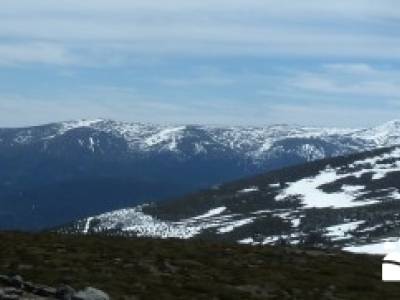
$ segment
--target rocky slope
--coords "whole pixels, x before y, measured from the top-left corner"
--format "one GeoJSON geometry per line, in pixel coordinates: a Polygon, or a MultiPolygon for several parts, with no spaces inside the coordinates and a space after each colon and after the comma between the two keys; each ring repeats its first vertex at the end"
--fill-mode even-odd
{"type": "Polygon", "coordinates": [[[3,300],[72,300],[108,300],[111,298],[105,293],[97,289],[90,287],[80,291],[77,291],[68,285],[63,284],[56,288],[40,284],[35,284],[25,280],[19,275],[14,275],[10,276],[4,275],[0,275],[0,299],[3,300]]]}
{"type": "Polygon", "coordinates": [[[61,229],[62,232],[78,232],[83,233],[100,232],[117,235],[144,236],[166,238],[170,237],[186,239],[193,238],[204,238],[234,241],[244,244],[258,245],[273,244],[302,244],[326,247],[343,248],[347,250],[384,253],[384,246],[400,246],[400,147],[392,147],[364,153],[316,161],[303,165],[270,172],[266,174],[219,186],[175,200],[156,204],[142,205],[128,209],[119,210],[81,220],[61,229]]]}
{"type": "Polygon", "coordinates": [[[0,129],[0,228],[33,230],[61,224],[75,219],[135,205],[145,202],[161,200],[179,196],[220,183],[283,167],[317,159],[362,151],[369,149],[396,144],[400,141],[400,122],[394,121],[376,128],[360,130],[326,129],[279,125],[261,128],[251,127],[221,127],[186,125],[182,126],[166,126],[146,124],[116,122],[107,120],[65,122],[27,128],[0,129]]]}

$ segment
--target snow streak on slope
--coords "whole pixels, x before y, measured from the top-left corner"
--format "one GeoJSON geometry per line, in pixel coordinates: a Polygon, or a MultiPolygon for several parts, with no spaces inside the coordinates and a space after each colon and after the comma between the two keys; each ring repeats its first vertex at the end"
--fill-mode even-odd
{"type": "Polygon", "coordinates": [[[178,142],[182,137],[183,136],[182,131],[186,129],[185,125],[180,127],[170,128],[164,129],[158,133],[146,138],[144,142],[147,146],[152,147],[152,146],[161,144],[168,143],[168,144],[167,148],[171,151],[176,151],[178,147],[178,142]]]}
{"type": "Polygon", "coordinates": [[[219,208],[212,209],[206,213],[196,217],[193,217],[192,220],[196,220],[208,218],[217,215],[219,215],[227,209],[226,207],[217,207],[219,208]]]}
{"type": "Polygon", "coordinates": [[[256,186],[251,186],[253,187],[246,188],[242,190],[238,191],[238,193],[248,193],[255,192],[259,191],[259,188],[256,186]]]}

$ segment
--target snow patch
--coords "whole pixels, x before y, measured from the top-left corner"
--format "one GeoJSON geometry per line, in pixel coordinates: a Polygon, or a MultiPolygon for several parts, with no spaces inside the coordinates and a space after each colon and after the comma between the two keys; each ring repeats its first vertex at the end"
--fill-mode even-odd
{"type": "Polygon", "coordinates": [[[272,188],[280,188],[281,184],[280,186],[280,183],[275,183],[273,184],[269,184],[269,187],[272,188]]]}
{"type": "Polygon", "coordinates": [[[85,227],[83,231],[84,234],[87,234],[88,233],[90,228],[90,224],[93,219],[93,217],[88,217],[90,218],[87,218],[85,225],[85,227]]]}
{"type": "Polygon", "coordinates": [[[394,172],[400,172],[400,160],[390,165],[378,163],[387,159],[400,159],[400,147],[392,151],[375,157],[357,161],[349,165],[348,168],[353,168],[353,172],[340,173],[340,169],[334,169],[329,166],[314,177],[305,178],[292,183],[276,197],[277,202],[290,197],[299,197],[302,201],[305,208],[324,208],[328,207],[339,208],[353,207],[369,205],[379,202],[375,200],[363,201],[356,201],[364,187],[360,186],[343,186],[341,192],[329,193],[322,191],[320,187],[326,184],[333,183],[341,179],[353,176],[358,178],[367,173],[372,173],[375,180],[385,177],[387,173],[394,172]]]}
{"type": "Polygon", "coordinates": [[[208,218],[217,215],[219,215],[227,209],[226,207],[219,207],[217,208],[209,210],[207,213],[188,219],[188,221],[191,220],[196,220],[208,218]]]}
{"type": "Polygon", "coordinates": [[[147,146],[152,147],[159,144],[168,143],[168,144],[167,148],[172,151],[176,150],[177,148],[177,143],[180,138],[180,133],[181,135],[182,131],[186,129],[186,126],[181,126],[179,127],[167,128],[147,138],[146,138],[144,142],[147,146]]]}
{"type": "Polygon", "coordinates": [[[93,152],[95,152],[95,147],[94,149],[95,144],[94,140],[91,136],[89,139],[89,149],[93,152]]]}
{"type": "Polygon", "coordinates": [[[223,227],[218,228],[217,232],[220,234],[225,233],[232,232],[235,228],[243,226],[249,224],[253,222],[254,218],[247,218],[249,219],[245,219],[232,222],[227,225],[223,227]]]}
{"type": "Polygon", "coordinates": [[[67,122],[63,122],[60,130],[59,129],[59,134],[61,134],[61,135],[68,131],[78,128],[86,127],[90,127],[96,124],[105,121],[102,119],[97,119],[89,120],[81,119],[83,120],[71,121],[67,122]]]}
{"type": "Polygon", "coordinates": [[[335,169],[327,169],[322,171],[314,177],[302,179],[296,182],[289,184],[289,187],[282,191],[275,199],[279,201],[283,200],[291,196],[300,197],[304,205],[304,208],[325,208],[329,207],[336,208],[341,208],[361,206],[377,203],[378,202],[373,200],[367,201],[359,201],[355,202],[356,194],[349,193],[349,191],[344,192],[328,193],[322,191],[319,187],[325,184],[334,182],[341,178],[347,177],[349,175],[338,175],[335,169]]]}
{"type": "Polygon", "coordinates": [[[250,237],[249,238],[243,239],[238,241],[239,244],[252,244],[254,243],[254,239],[250,237]]]}
{"type": "Polygon", "coordinates": [[[328,227],[325,229],[329,232],[325,235],[329,237],[333,240],[338,240],[347,239],[353,237],[348,233],[355,230],[356,230],[358,226],[366,222],[364,221],[356,221],[354,222],[346,223],[328,227]]]}
{"type": "Polygon", "coordinates": [[[359,192],[365,189],[365,186],[351,185],[343,185],[342,188],[342,190],[346,193],[351,195],[357,192],[359,192]]]}
{"type": "Polygon", "coordinates": [[[296,219],[291,219],[293,229],[294,228],[295,228],[299,227],[301,223],[301,219],[299,218],[294,218],[296,219]]]}
{"type": "Polygon", "coordinates": [[[259,191],[259,187],[255,186],[251,186],[253,187],[246,188],[239,191],[237,192],[240,193],[246,193],[257,192],[259,191]]]}
{"type": "Polygon", "coordinates": [[[267,237],[263,240],[262,245],[272,245],[274,244],[282,238],[281,236],[271,236],[267,237]]]}
{"type": "Polygon", "coordinates": [[[346,251],[355,253],[372,254],[380,255],[384,255],[395,252],[400,252],[400,238],[398,237],[393,237],[391,238],[387,238],[375,243],[373,243],[362,245],[356,245],[344,247],[343,250],[346,251]]]}
{"type": "Polygon", "coordinates": [[[86,234],[90,228],[90,222],[93,218],[100,220],[97,231],[116,229],[134,233],[138,236],[156,237],[163,238],[172,238],[189,239],[199,234],[206,229],[215,228],[218,233],[224,233],[232,231],[236,228],[251,223],[254,218],[238,219],[239,215],[221,215],[226,209],[226,207],[220,207],[210,210],[206,213],[195,217],[176,222],[162,221],[155,218],[142,212],[143,205],[133,208],[120,210],[100,215],[86,220],[84,231],[86,234]]]}

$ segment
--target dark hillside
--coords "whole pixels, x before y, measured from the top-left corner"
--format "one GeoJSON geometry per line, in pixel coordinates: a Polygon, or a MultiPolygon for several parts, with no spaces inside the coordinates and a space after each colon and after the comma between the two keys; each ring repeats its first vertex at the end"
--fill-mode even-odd
{"type": "MultiPolygon", "coordinates": [[[[144,208],[144,212],[154,213],[157,217],[164,218],[172,218],[179,219],[189,217],[196,211],[210,209],[218,203],[222,205],[226,204],[224,200],[232,203],[234,198],[247,197],[251,198],[242,208],[248,210],[255,209],[254,205],[260,209],[265,208],[267,201],[277,195],[281,189],[271,188],[270,184],[280,183],[282,188],[286,187],[286,183],[295,181],[304,178],[314,176],[329,165],[334,168],[343,166],[358,160],[362,160],[367,158],[381,155],[395,149],[395,147],[390,147],[343,156],[318,160],[312,162],[284,168],[277,170],[231,182],[226,183],[216,187],[187,195],[187,196],[160,203],[153,207],[152,206],[144,208]],[[251,186],[256,186],[261,189],[258,193],[251,195],[237,195],[237,191],[244,189],[251,186]]],[[[275,202],[276,208],[284,208],[284,203],[279,204],[275,202]]],[[[238,208],[239,212],[242,209],[238,208]]]]}
{"type": "Polygon", "coordinates": [[[382,248],[385,241],[395,242],[399,240],[400,224],[400,147],[392,147],[362,153],[315,161],[216,186],[178,199],[123,209],[81,220],[61,228],[59,232],[105,232],[130,236],[168,237],[188,239],[193,238],[234,241],[247,244],[258,245],[287,243],[294,245],[303,244],[327,247],[352,249],[356,251],[367,245],[380,244],[382,248]]]}

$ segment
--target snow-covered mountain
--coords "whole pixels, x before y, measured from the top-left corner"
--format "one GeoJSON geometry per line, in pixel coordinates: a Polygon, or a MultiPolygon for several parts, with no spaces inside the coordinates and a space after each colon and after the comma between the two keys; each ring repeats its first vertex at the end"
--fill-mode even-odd
{"type": "Polygon", "coordinates": [[[240,243],[258,245],[283,243],[290,244],[309,244],[321,246],[337,247],[356,252],[384,253],[384,246],[396,246],[400,248],[400,147],[392,147],[373,151],[317,161],[298,166],[287,168],[244,180],[233,182],[175,200],[156,204],[148,204],[107,213],[81,220],[61,229],[64,232],[79,232],[83,233],[100,232],[111,234],[168,238],[206,238],[236,241],[240,243]]]}
{"type": "Polygon", "coordinates": [[[0,228],[37,229],[112,210],[133,206],[145,202],[162,200],[179,196],[225,182],[309,161],[394,145],[400,142],[400,121],[393,121],[378,127],[369,129],[332,129],[282,125],[259,127],[227,127],[192,125],[162,125],[119,122],[100,119],[63,122],[27,128],[5,128],[0,130],[0,228]]]}
{"type": "Polygon", "coordinates": [[[378,127],[369,129],[351,129],[317,128],[283,125],[277,125],[262,127],[225,127],[194,125],[175,126],[119,122],[108,120],[99,119],[95,120],[84,120],[64,122],[28,128],[12,129],[0,129],[0,146],[11,146],[37,144],[41,144],[45,152],[52,141],[75,132],[81,131],[82,136],[77,136],[75,142],[82,148],[91,152],[104,152],[100,133],[123,139],[128,147],[127,152],[166,152],[184,156],[197,155],[205,155],[218,151],[224,152],[232,151],[252,160],[261,163],[263,158],[278,155],[280,151],[295,152],[308,160],[318,159],[330,154],[338,155],[350,151],[365,150],[365,147],[374,148],[398,144],[400,140],[400,121],[393,121],[378,127]],[[282,142],[288,140],[300,142],[295,149],[285,149],[282,142]],[[329,144],[334,150],[325,149],[321,143],[329,144]],[[91,136],[85,136],[83,132],[91,130],[91,136]]]}
{"type": "Polygon", "coordinates": [[[395,120],[374,128],[364,129],[350,129],[318,128],[283,125],[275,125],[263,127],[225,127],[194,125],[178,126],[120,122],[101,119],[94,120],[81,120],[57,123],[34,127],[13,129],[0,129],[0,147],[39,144],[43,146],[42,151],[46,151],[51,143],[58,138],[67,136],[75,132],[80,132],[82,136],[77,135],[75,143],[83,149],[92,152],[105,152],[101,134],[106,134],[123,140],[127,146],[126,152],[162,152],[185,156],[207,155],[219,151],[224,152],[231,151],[262,165],[262,158],[278,156],[280,152],[295,153],[307,160],[319,159],[329,155],[339,155],[349,152],[395,145],[400,143],[400,121],[395,120]],[[284,140],[296,142],[293,148],[285,148],[284,140]],[[328,145],[335,149],[325,149],[328,145]],[[83,134],[90,131],[91,134],[83,134]]]}

